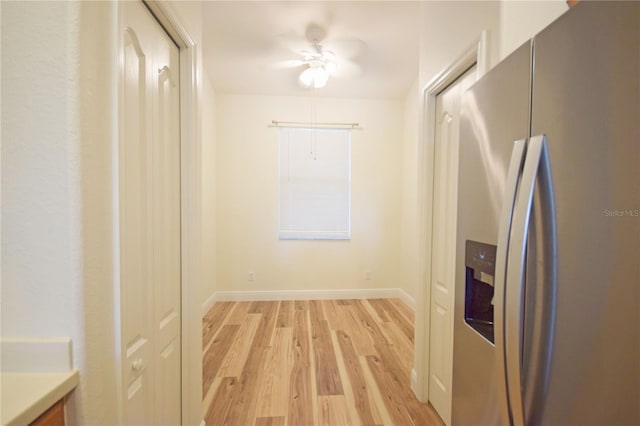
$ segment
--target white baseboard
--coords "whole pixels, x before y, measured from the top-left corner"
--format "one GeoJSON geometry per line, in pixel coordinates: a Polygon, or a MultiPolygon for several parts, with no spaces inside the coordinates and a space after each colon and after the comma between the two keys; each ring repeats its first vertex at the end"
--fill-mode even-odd
{"type": "Polygon", "coordinates": [[[210,309],[213,306],[217,299],[216,298],[216,292],[208,297],[202,305],[202,315],[204,316],[210,309]]]}
{"type": "Polygon", "coordinates": [[[412,368],[411,373],[411,389],[418,400],[420,401],[420,396],[418,390],[418,386],[417,373],[415,369],[416,368],[412,368]]]}
{"type": "Polygon", "coordinates": [[[209,307],[218,301],[262,301],[285,300],[315,300],[338,299],[363,299],[386,298],[399,298],[405,302],[410,308],[415,310],[415,299],[403,290],[399,288],[385,288],[381,289],[329,289],[307,290],[286,290],[264,291],[221,291],[217,292],[208,299],[206,303],[209,307]]]}
{"type": "Polygon", "coordinates": [[[415,298],[410,295],[405,291],[399,288],[398,289],[399,295],[395,297],[399,298],[406,304],[415,312],[416,308],[416,305],[415,298]]]}

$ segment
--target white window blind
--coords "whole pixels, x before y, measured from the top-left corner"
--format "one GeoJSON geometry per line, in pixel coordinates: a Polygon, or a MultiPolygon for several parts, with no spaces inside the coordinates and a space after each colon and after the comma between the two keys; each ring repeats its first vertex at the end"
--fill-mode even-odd
{"type": "Polygon", "coordinates": [[[279,230],[279,239],[350,239],[351,139],[350,130],[340,129],[279,128],[280,219],[279,230]]]}

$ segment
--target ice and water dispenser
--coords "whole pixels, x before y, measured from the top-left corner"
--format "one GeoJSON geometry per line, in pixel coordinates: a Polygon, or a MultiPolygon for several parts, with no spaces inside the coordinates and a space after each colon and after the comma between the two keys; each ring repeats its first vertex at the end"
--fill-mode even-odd
{"type": "Polygon", "coordinates": [[[488,340],[494,344],[494,307],[493,303],[494,289],[496,246],[474,241],[467,240],[465,250],[465,319],[466,323],[488,340]]]}

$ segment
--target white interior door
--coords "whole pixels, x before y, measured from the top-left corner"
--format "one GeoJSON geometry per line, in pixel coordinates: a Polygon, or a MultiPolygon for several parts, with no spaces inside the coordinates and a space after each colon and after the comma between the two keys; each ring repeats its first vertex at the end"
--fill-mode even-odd
{"type": "Polygon", "coordinates": [[[429,400],[446,424],[450,424],[451,414],[451,393],[453,342],[453,316],[455,277],[455,255],[458,173],[458,150],[461,94],[476,80],[476,67],[474,66],[436,96],[436,120],[434,158],[434,186],[432,252],[432,266],[430,307],[429,400]]]}
{"type": "Polygon", "coordinates": [[[141,2],[122,2],[121,96],[120,111],[121,128],[119,154],[121,294],[123,381],[123,420],[128,424],[179,424],[181,419],[181,319],[180,300],[181,276],[180,209],[179,66],[179,50],[141,2]]]}

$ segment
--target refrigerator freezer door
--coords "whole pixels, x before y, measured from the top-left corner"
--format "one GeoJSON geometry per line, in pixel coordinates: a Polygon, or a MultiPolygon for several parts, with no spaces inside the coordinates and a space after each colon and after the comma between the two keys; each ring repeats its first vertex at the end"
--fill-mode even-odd
{"type": "Polygon", "coordinates": [[[605,424],[640,425],[640,303],[640,216],[640,2],[582,2],[535,37],[535,64],[533,90],[532,134],[546,134],[557,211],[557,305],[550,378],[542,406],[527,415],[531,423],[547,425],[566,424],[605,424]]]}
{"type": "Polygon", "coordinates": [[[535,409],[546,388],[549,366],[549,353],[552,349],[552,341],[556,286],[556,247],[555,206],[545,136],[540,135],[530,138],[513,214],[506,266],[506,288],[504,299],[506,374],[508,386],[507,397],[513,425],[531,424],[524,416],[525,400],[528,408],[535,409]],[[531,315],[525,315],[524,301],[534,308],[532,317],[538,320],[525,325],[524,319],[531,315]],[[527,378],[528,399],[523,398],[523,381],[527,378]],[[540,208],[536,211],[532,208],[534,199],[540,208]],[[524,344],[525,338],[531,341],[524,344]]]}
{"type": "Polygon", "coordinates": [[[467,241],[474,241],[496,246],[498,238],[498,227],[507,177],[507,171],[515,141],[528,136],[530,111],[530,92],[531,48],[528,43],[517,50],[485,76],[463,95],[460,134],[460,166],[456,255],[456,279],[454,325],[454,344],[452,425],[484,425],[505,423],[501,416],[501,397],[498,388],[494,346],[488,339],[465,322],[465,249],[467,241]]]}

